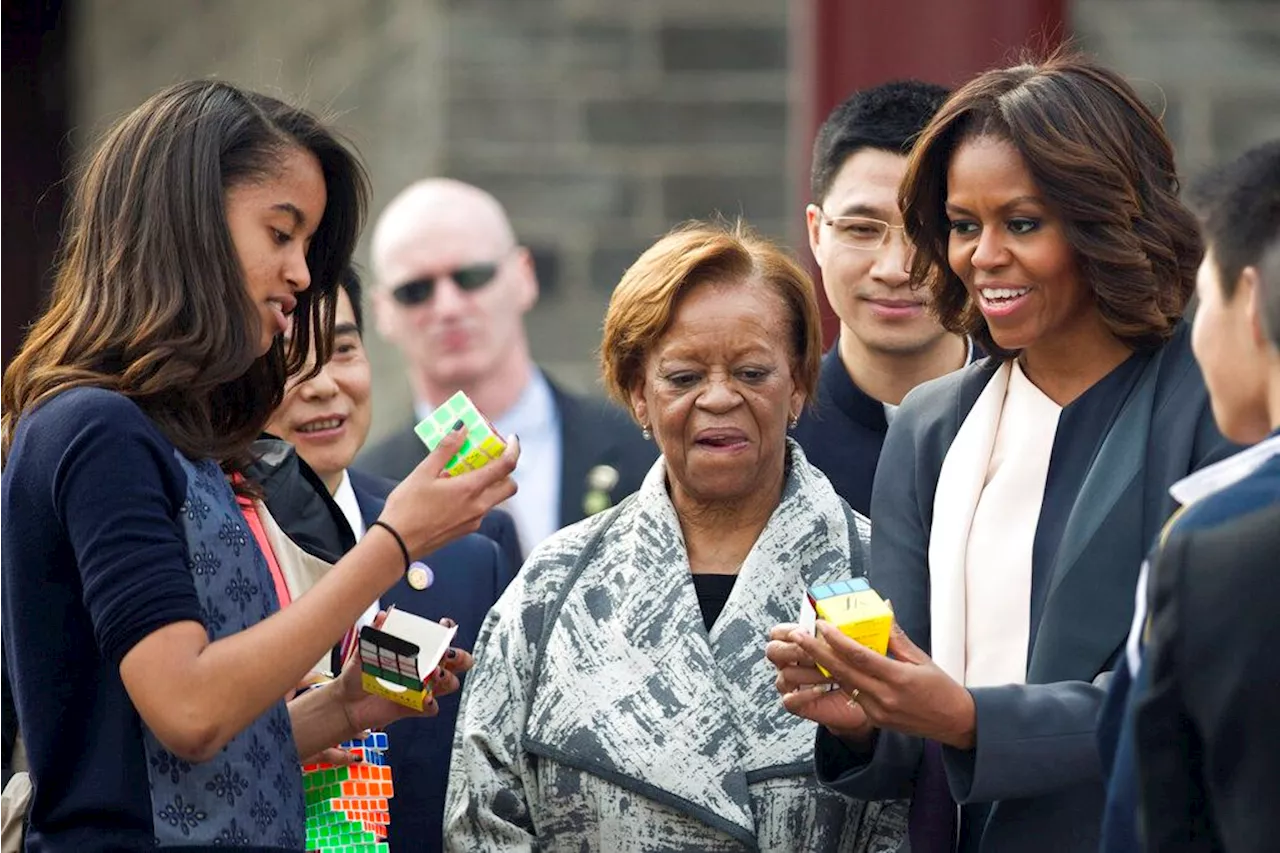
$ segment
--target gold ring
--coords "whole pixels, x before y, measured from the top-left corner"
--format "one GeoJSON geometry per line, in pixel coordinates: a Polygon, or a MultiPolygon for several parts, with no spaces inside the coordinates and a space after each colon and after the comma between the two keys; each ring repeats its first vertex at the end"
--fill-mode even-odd
{"type": "Polygon", "coordinates": [[[860,689],[854,688],[849,694],[846,701],[849,707],[858,707],[858,701],[860,693],[860,689]]]}

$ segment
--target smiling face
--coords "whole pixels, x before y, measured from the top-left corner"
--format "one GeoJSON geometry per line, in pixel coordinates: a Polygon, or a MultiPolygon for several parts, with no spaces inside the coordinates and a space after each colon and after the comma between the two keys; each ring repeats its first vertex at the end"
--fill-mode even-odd
{"type": "Polygon", "coordinates": [[[317,157],[302,148],[292,148],[284,154],[276,170],[258,181],[233,186],[226,191],[225,204],[229,232],[243,271],[245,286],[261,320],[260,357],[269,351],[274,337],[287,331],[290,315],[296,305],[296,294],[310,287],[310,276],[306,256],[312,238],[324,214],[327,196],[324,178],[317,157]]]}
{"type": "Polygon", "coordinates": [[[948,167],[946,210],[951,223],[947,261],[985,317],[995,343],[1005,350],[1026,350],[1075,338],[1081,330],[1095,331],[1101,323],[1092,293],[1078,273],[1074,250],[1067,239],[1062,220],[1049,208],[1016,147],[999,138],[982,136],[960,143],[948,167]]]}
{"type": "MultiPolygon", "coordinates": [[[[332,358],[315,377],[305,381],[291,380],[281,405],[276,409],[266,427],[267,431],[293,444],[301,458],[322,478],[332,493],[337,487],[344,472],[366,441],[371,421],[371,371],[349,296],[344,288],[339,288],[335,320],[335,332],[332,358]]],[[[315,359],[313,349],[309,365],[315,359]]]]}
{"type": "Polygon", "coordinates": [[[928,311],[928,290],[908,287],[909,250],[903,230],[894,228],[878,249],[856,248],[843,239],[839,226],[825,223],[842,217],[865,217],[899,226],[903,223],[898,201],[898,190],[906,171],[907,157],[869,147],[853,154],[843,163],[820,207],[810,204],[806,216],[811,249],[821,270],[824,290],[846,333],[855,336],[866,348],[892,354],[914,354],[942,344],[948,336],[928,311]]]}
{"type": "Polygon", "coordinates": [[[683,296],[673,315],[671,325],[647,355],[642,379],[631,391],[631,402],[638,421],[649,426],[666,462],[669,481],[677,507],[731,505],[763,496],[771,488],[780,488],[785,462],[787,423],[801,411],[805,397],[793,379],[788,329],[792,320],[782,298],[762,283],[708,283],[696,286],[683,296]]]}

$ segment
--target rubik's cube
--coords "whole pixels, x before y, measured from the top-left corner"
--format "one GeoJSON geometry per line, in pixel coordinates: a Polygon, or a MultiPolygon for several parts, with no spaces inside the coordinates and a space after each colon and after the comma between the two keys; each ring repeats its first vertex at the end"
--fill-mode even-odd
{"type": "Polygon", "coordinates": [[[419,674],[418,667],[419,646],[370,626],[366,626],[361,629],[359,637],[359,650],[362,672],[362,685],[365,692],[380,696],[422,712],[426,701],[433,695],[430,686],[419,674]],[[387,682],[405,689],[396,690],[382,683],[387,682]]]}
{"type": "Polygon", "coordinates": [[[415,432],[430,450],[434,450],[443,438],[452,430],[455,423],[461,419],[466,428],[467,436],[457,454],[449,460],[445,469],[449,474],[454,475],[482,467],[501,455],[506,446],[494,427],[477,409],[465,393],[459,391],[415,427],[415,432]]]}
{"type": "MultiPolygon", "coordinates": [[[[870,586],[866,579],[860,577],[812,586],[805,596],[802,605],[800,624],[812,634],[816,626],[816,620],[820,618],[830,623],[848,637],[882,655],[886,653],[893,617],[892,611],[886,603],[870,586]]],[[[819,666],[824,675],[830,676],[829,672],[819,666]]]]}
{"type": "Polygon", "coordinates": [[[386,840],[389,821],[388,801],[393,795],[391,768],[385,764],[386,733],[374,732],[361,739],[342,743],[340,747],[360,756],[363,762],[342,767],[326,764],[304,765],[303,770],[306,811],[306,850],[321,853],[390,853],[386,840]]]}

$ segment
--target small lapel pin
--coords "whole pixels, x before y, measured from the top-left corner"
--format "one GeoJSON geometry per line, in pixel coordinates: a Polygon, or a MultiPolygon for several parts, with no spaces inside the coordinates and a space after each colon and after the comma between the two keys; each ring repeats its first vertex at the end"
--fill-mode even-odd
{"type": "Polygon", "coordinates": [[[590,489],[594,491],[609,492],[615,488],[619,480],[619,472],[612,465],[596,465],[588,471],[587,482],[590,489]]]}
{"type": "Polygon", "coordinates": [[[583,511],[588,516],[598,513],[612,506],[611,492],[618,484],[620,477],[617,469],[612,466],[603,464],[594,466],[589,470],[586,480],[588,488],[583,500],[583,511]]]}
{"type": "Polygon", "coordinates": [[[427,589],[434,582],[434,574],[430,567],[420,561],[415,561],[410,566],[406,573],[406,579],[412,589],[420,591],[427,589]]]}

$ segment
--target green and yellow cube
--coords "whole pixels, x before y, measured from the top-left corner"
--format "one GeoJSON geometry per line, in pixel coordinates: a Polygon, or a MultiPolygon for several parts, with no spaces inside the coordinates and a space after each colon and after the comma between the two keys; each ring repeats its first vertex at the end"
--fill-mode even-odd
{"type": "Polygon", "coordinates": [[[415,427],[415,432],[427,447],[432,452],[458,421],[462,421],[467,431],[467,435],[461,448],[448,462],[445,469],[449,474],[454,475],[482,467],[501,455],[506,445],[493,426],[478,410],[464,392],[459,391],[415,427]]]}

